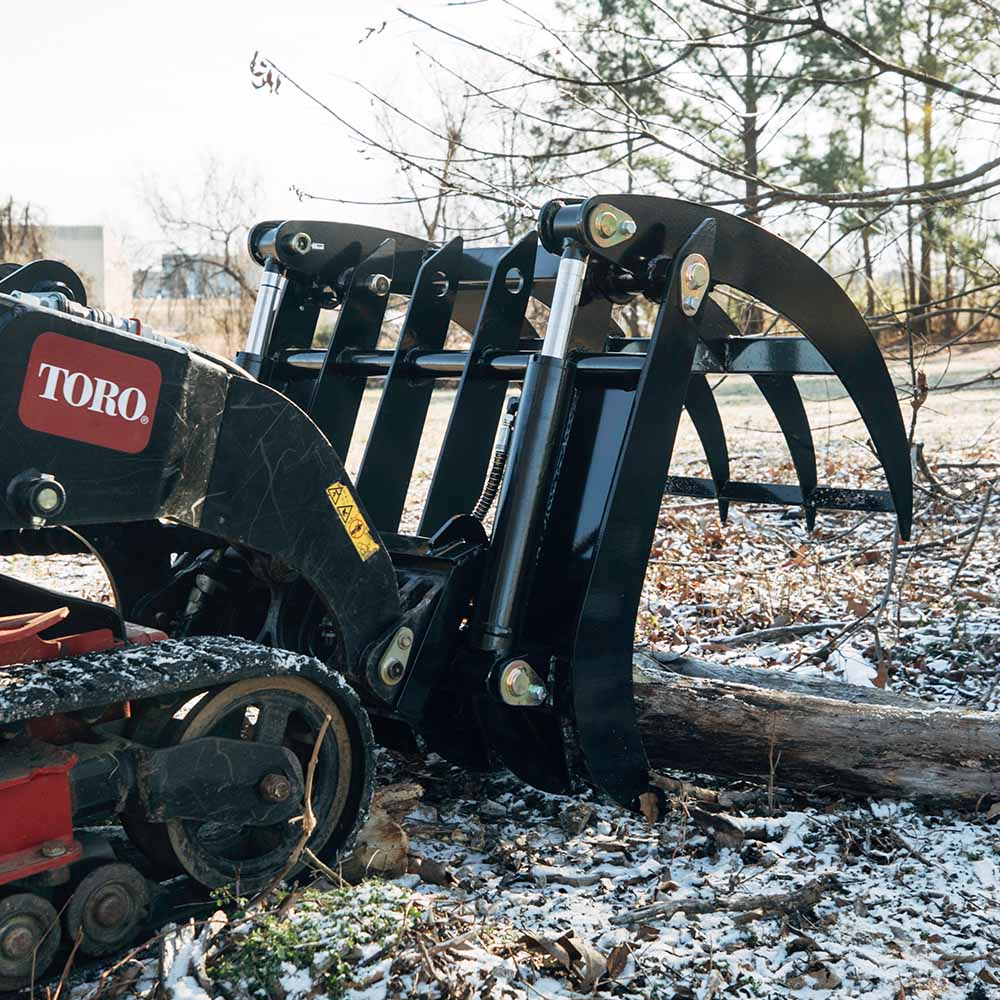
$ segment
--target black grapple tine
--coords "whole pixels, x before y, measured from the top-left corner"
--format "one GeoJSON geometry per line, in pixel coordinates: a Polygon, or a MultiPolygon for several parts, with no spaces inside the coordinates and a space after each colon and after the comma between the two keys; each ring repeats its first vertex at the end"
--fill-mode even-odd
{"type": "Polygon", "coordinates": [[[506,384],[487,377],[481,360],[487,351],[516,351],[532,289],[537,233],[531,233],[509,250],[494,267],[476,325],[418,531],[423,536],[431,536],[453,515],[471,512],[481,492],[489,465],[491,450],[507,390],[506,384]],[[519,287],[508,287],[508,277],[513,271],[520,280],[519,287]]]}
{"type": "Polygon", "coordinates": [[[681,310],[680,275],[685,257],[698,252],[712,265],[716,226],[712,220],[704,220],[678,250],[667,293],[660,308],[636,391],[594,554],[585,595],[579,615],[571,660],[573,705],[580,746],[593,781],[622,804],[635,808],[640,796],[648,791],[648,764],[636,719],[631,670],[634,628],[647,563],[654,535],[698,338],[698,316],[689,317],[681,310]]]}
{"type": "Polygon", "coordinates": [[[410,352],[442,350],[448,330],[462,263],[463,241],[458,236],[426,260],[419,271],[391,366],[385,380],[381,397],[357,479],[357,487],[379,531],[397,531],[403,510],[434,385],[433,377],[417,377],[406,371],[403,363],[410,352]]]}
{"type": "MultiPolygon", "coordinates": [[[[858,409],[882,465],[893,500],[902,538],[909,538],[912,522],[912,485],[907,437],[895,391],[883,358],[865,322],[845,292],[821,266],[786,241],[749,222],[732,215],[684,201],[637,195],[598,195],[586,200],[583,212],[608,200],[635,218],[658,220],[657,251],[672,257],[698,223],[707,216],[717,222],[718,238],[713,281],[739,289],[767,304],[795,324],[834,370],[858,409]]],[[[627,268],[642,266],[629,255],[650,252],[650,247],[625,243],[606,252],[610,260],[627,268]]]]}
{"type": "Polygon", "coordinates": [[[364,376],[338,374],[337,360],[342,351],[349,349],[372,350],[377,344],[388,299],[388,287],[378,280],[384,277],[390,284],[394,274],[395,240],[387,239],[356,267],[336,324],[325,360],[314,388],[309,407],[309,414],[341,457],[346,458],[367,382],[364,376]]]}
{"type": "Polygon", "coordinates": [[[723,424],[715,398],[706,375],[692,373],[688,385],[685,406],[695,428],[704,451],[712,480],[715,486],[720,518],[724,524],[727,519],[730,501],[721,495],[730,480],[729,453],[723,424]]]}
{"type": "Polygon", "coordinates": [[[805,519],[808,530],[813,530],[816,517],[815,494],[817,486],[817,475],[815,451],[810,426],[801,395],[792,376],[782,375],[756,375],[752,378],[773,412],[787,444],[802,494],[805,519]]]}
{"type": "MultiPolygon", "coordinates": [[[[789,451],[803,497],[806,522],[810,531],[814,526],[816,510],[812,503],[812,497],[817,485],[816,459],[811,430],[802,400],[793,376],[784,374],[764,375],[757,374],[751,377],[764,397],[776,419],[789,451]]],[[[701,338],[706,344],[718,346],[739,333],[735,325],[718,303],[710,299],[705,304],[705,317],[702,325],[701,338]]]]}

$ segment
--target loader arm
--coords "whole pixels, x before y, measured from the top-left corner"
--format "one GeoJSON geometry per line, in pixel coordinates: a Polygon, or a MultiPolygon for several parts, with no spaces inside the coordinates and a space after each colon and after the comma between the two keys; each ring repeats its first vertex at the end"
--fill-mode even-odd
{"type": "Polygon", "coordinates": [[[168,519],[235,546],[251,547],[302,574],[334,615],[347,664],[357,664],[365,648],[398,617],[398,598],[392,565],[338,456],[307,415],[276,390],[184,348],[119,332],[0,294],[0,336],[5,346],[0,364],[5,442],[0,474],[8,502],[0,507],[0,529],[8,531],[58,525],[83,526],[168,519]],[[51,482],[63,497],[57,510],[38,508],[37,495],[51,482]]]}

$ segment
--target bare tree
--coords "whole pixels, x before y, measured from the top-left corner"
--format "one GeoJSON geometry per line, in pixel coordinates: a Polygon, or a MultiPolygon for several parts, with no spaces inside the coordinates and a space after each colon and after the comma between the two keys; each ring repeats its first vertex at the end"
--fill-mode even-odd
{"type": "Polygon", "coordinates": [[[22,263],[45,256],[45,234],[43,224],[38,212],[30,203],[18,203],[11,196],[4,201],[0,201],[0,262],[22,263]]]}
{"type": "Polygon", "coordinates": [[[207,161],[196,191],[168,190],[155,183],[147,185],[146,201],[160,233],[161,265],[138,273],[136,283],[137,298],[146,301],[146,312],[150,322],[179,329],[220,353],[231,355],[241,348],[252,312],[258,282],[245,248],[248,229],[258,218],[259,182],[244,172],[228,168],[217,160],[207,161]]]}

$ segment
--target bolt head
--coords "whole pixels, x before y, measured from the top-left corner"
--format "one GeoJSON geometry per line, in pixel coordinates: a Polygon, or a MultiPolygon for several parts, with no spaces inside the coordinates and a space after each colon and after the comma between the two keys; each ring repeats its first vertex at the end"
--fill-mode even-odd
{"type": "Polygon", "coordinates": [[[404,649],[408,649],[412,644],[412,638],[408,635],[404,634],[399,637],[397,641],[399,648],[404,649]]]}
{"type": "Polygon", "coordinates": [[[526,669],[520,666],[513,666],[506,671],[504,682],[510,694],[520,697],[528,693],[531,686],[530,676],[526,669]]]}
{"type": "Polygon", "coordinates": [[[604,211],[599,214],[595,220],[595,227],[597,232],[604,238],[611,238],[618,231],[619,225],[619,220],[616,214],[610,211],[604,211]]]}
{"type": "Polygon", "coordinates": [[[699,299],[695,296],[689,295],[684,297],[682,305],[684,310],[688,315],[692,315],[697,311],[699,304],[699,299]]]}
{"type": "Polygon", "coordinates": [[[544,703],[547,697],[547,692],[544,686],[536,684],[531,684],[526,693],[528,699],[532,705],[540,705],[544,703]]]}
{"type": "Polygon", "coordinates": [[[381,298],[388,295],[391,287],[391,280],[387,275],[381,274],[374,274],[369,277],[366,286],[370,292],[381,298]]]}
{"type": "Polygon", "coordinates": [[[708,282],[710,275],[709,269],[705,263],[700,261],[695,261],[688,265],[687,272],[687,283],[693,289],[699,289],[705,286],[708,282]]]}
{"type": "Polygon", "coordinates": [[[268,774],[260,781],[259,790],[261,797],[267,801],[276,802],[285,802],[291,794],[291,783],[286,776],[279,774],[268,774]]]}
{"type": "Polygon", "coordinates": [[[42,844],[40,848],[40,852],[44,858],[52,859],[61,857],[68,853],[68,849],[66,845],[60,841],[56,840],[51,840],[42,844]]]}
{"type": "Polygon", "coordinates": [[[637,230],[637,225],[633,219],[623,219],[619,224],[617,230],[622,236],[629,237],[634,236],[637,230]]]}
{"type": "Polygon", "coordinates": [[[402,678],[405,671],[405,666],[399,659],[390,659],[382,664],[380,671],[380,676],[383,683],[392,686],[397,685],[402,678]]]}
{"type": "Polygon", "coordinates": [[[310,235],[304,232],[299,232],[290,238],[288,245],[289,250],[294,253],[300,255],[308,254],[312,248],[312,241],[310,235]]]}

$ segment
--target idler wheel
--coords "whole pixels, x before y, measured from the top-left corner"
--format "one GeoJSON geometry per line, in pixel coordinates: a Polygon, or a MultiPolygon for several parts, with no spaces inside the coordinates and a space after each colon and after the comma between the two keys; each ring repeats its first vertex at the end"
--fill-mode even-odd
{"type": "Polygon", "coordinates": [[[0,900],[0,992],[14,991],[29,985],[44,975],[57,953],[61,940],[58,914],[52,904],[42,897],[32,893],[17,893],[0,900]]]}
{"type": "MultiPolygon", "coordinates": [[[[327,716],[330,722],[318,752],[311,799],[317,826],[307,846],[318,855],[326,846],[335,848],[352,833],[360,812],[366,807],[370,781],[370,729],[356,698],[349,689],[328,691],[301,677],[276,677],[244,680],[210,692],[179,723],[173,735],[177,743],[210,736],[267,743],[288,748],[298,757],[305,776],[327,716]]],[[[185,870],[198,881],[212,888],[233,883],[243,895],[258,891],[283,870],[302,833],[300,824],[285,822],[265,826],[239,825],[200,820],[170,820],[165,824],[172,850],[185,870]]],[[[287,794],[277,776],[265,776],[258,793],[267,799],[287,794]]],[[[289,875],[302,866],[301,860],[289,875]]]]}
{"type": "Polygon", "coordinates": [[[105,955],[119,950],[131,942],[145,920],[149,910],[150,892],[146,879],[132,865],[121,863],[103,865],[89,873],[78,885],[66,908],[64,917],[67,936],[74,941],[79,937],[81,952],[91,956],[105,955]]]}

